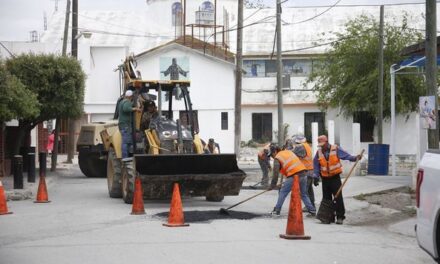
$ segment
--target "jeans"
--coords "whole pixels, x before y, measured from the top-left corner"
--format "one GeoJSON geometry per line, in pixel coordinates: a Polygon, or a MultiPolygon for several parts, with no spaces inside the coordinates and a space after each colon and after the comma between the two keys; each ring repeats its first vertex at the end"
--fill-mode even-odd
{"type": "MultiPolygon", "coordinates": [[[[301,198],[305,205],[308,211],[312,213],[316,213],[316,209],[315,208],[312,204],[308,196],[307,191],[307,176],[303,173],[299,178],[300,190],[301,194],[301,198]]],[[[283,184],[283,185],[280,190],[278,199],[275,208],[276,211],[280,211],[285,199],[286,199],[287,195],[291,192],[294,178],[294,176],[290,176],[292,177],[287,177],[283,184]]]]}
{"type": "Polygon", "coordinates": [[[122,154],[122,159],[130,157],[129,156],[129,150],[132,145],[132,137],[131,128],[127,127],[120,127],[119,129],[121,134],[122,140],[121,148],[122,154]]]}
{"type": "Polygon", "coordinates": [[[314,182],[313,174],[313,170],[309,170],[307,173],[307,192],[310,200],[313,206],[315,206],[315,199],[313,187],[313,180],[314,182]]]}

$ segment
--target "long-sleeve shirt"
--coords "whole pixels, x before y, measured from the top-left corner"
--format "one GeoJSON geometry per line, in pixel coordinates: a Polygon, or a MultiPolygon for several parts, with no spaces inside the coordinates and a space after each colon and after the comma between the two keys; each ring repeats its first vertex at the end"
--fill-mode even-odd
{"type": "MultiPolygon", "coordinates": [[[[344,160],[348,160],[353,162],[356,161],[357,157],[351,155],[338,146],[337,151],[337,155],[339,159],[344,160]]],[[[319,178],[321,170],[321,166],[319,160],[319,156],[318,151],[317,151],[314,157],[313,164],[314,162],[314,176],[315,178],[319,178]]],[[[322,154],[325,156],[326,160],[328,160],[331,146],[329,144],[327,148],[327,150],[322,154]]]]}

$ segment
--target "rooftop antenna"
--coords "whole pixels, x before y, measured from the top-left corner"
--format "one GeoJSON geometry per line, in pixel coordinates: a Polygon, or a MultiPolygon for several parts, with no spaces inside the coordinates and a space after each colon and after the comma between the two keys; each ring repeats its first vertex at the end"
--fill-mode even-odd
{"type": "Polygon", "coordinates": [[[44,31],[48,30],[47,29],[47,15],[45,11],[44,13],[44,31]]]}
{"type": "Polygon", "coordinates": [[[55,10],[53,11],[57,12],[58,10],[58,6],[59,0],[50,0],[55,2],[55,10]]]}

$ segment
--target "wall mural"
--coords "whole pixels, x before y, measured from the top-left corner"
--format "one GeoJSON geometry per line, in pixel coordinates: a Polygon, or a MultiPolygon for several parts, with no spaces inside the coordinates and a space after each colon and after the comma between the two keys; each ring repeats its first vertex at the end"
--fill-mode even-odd
{"type": "Polygon", "coordinates": [[[161,57],[160,60],[160,76],[161,80],[189,80],[189,58],[185,56],[186,57],[161,57]]]}

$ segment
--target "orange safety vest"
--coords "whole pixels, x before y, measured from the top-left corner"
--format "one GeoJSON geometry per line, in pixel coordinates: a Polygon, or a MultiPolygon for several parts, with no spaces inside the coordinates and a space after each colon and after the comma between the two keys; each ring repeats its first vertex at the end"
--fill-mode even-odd
{"type": "Polygon", "coordinates": [[[278,152],[275,158],[276,159],[280,162],[280,172],[287,177],[292,176],[298,173],[299,172],[306,170],[306,168],[299,158],[292,152],[288,150],[283,150],[279,152],[278,152]]]}
{"type": "Polygon", "coordinates": [[[303,163],[307,170],[313,170],[313,163],[312,150],[309,144],[307,143],[302,143],[306,151],[306,155],[305,157],[301,159],[302,163],[303,163]]]}
{"type": "Polygon", "coordinates": [[[329,177],[342,173],[342,165],[341,165],[339,157],[337,156],[337,152],[338,146],[336,145],[331,145],[328,162],[326,159],[321,149],[318,150],[318,155],[319,159],[321,176],[325,177],[329,177]]]}

